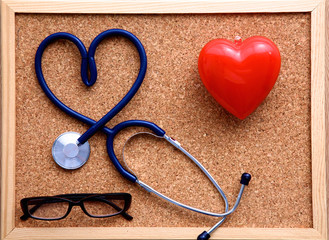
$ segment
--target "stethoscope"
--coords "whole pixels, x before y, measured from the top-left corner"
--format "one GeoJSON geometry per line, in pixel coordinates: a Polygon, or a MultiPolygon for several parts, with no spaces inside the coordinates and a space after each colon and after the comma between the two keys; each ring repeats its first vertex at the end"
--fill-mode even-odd
{"type": "MultiPolygon", "coordinates": [[[[69,33],[61,32],[53,34],[44,39],[37,50],[35,58],[35,69],[38,80],[41,87],[49,99],[60,109],[71,116],[91,126],[83,135],[73,132],[66,132],[59,136],[55,141],[52,148],[52,154],[55,161],[58,165],[66,169],[75,169],[80,167],[89,159],[90,147],[87,140],[94,135],[97,131],[102,130],[107,136],[107,152],[112,162],[121,175],[130,181],[138,184],[147,191],[155,194],[161,198],[181,207],[200,213],[216,217],[221,217],[221,220],[210,229],[201,233],[198,237],[199,240],[209,239],[211,233],[223,223],[227,216],[235,211],[241,199],[245,186],[247,186],[252,176],[247,173],[243,173],[240,181],[241,187],[234,206],[230,209],[226,196],[216,181],[198,160],[196,159],[182,147],[179,142],[166,135],[164,130],[151,122],[140,120],[130,120],[119,123],[111,129],[105,126],[109,121],[125,107],[135,94],[139,88],[145,76],[147,65],[147,57],[143,46],[137,37],[127,31],[120,29],[110,29],[99,34],[92,42],[88,52],[79,38],[69,33]],[[91,86],[96,82],[97,76],[97,70],[94,56],[97,47],[102,40],[111,36],[122,36],[128,39],[134,44],[138,51],[140,59],[140,68],[137,78],[131,88],[119,103],[98,121],[89,118],[73,110],[60,101],[49,88],[44,78],[41,64],[43,52],[49,44],[59,39],[65,39],[74,43],[78,48],[82,57],[81,70],[81,75],[83,83],[87,86],[91,86]],[[146,133],[164,139],[181,151],[199,167],[216,188],[222,197],[225,203],[225,213],[215,213],[206,211],[189,206],[176,201],[162,194],[138,179],[135,174],[127,165],[125,160],[126,168],[121,165],[114,152],[113,142],[116,135],[122,130],[134,126],[138,126],[150,129],[153,133],[146,133]]],[[[131,139],[135,134],[127,140],[131,139]]]]}

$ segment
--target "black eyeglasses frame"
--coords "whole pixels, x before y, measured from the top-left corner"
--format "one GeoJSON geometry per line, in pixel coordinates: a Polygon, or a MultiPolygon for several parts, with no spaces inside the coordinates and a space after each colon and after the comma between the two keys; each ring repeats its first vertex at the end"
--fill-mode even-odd
{"type": "Polygon", "coordinates": [[[29,218],[33,218],[33,219],[50,221],[59,220],[66,218],[69,214],[74,206],[79,206],[86,215],[93,218],[105,218],[120,215],[128,220],[132,220],[134,218],[126,212],[130,208],[132,196],[128,193],[116,193],[94,194],[88,194],[82,193],[84,194],[66,194],[51,196],[46,196],[25,198],[21,199],[20,203],[22,211],[25,214],[20,217],[21,220],[26,220],[29,218]],[[57,218],[42,218],[33,216],[33,212],[43,204],[36,206],[31,209],[36,208],[31,214],[28,208],[28,202],[32,200],[39,200],[45,203],[50,203],[60,201],[69,203],[68,209],[65,215],[57,218]],[[99,216],[90,214],[86,209],[83,202],[87,200],[91,200],[104,201],[105,199],[100,198],[105,196],[111,198],[114,200],[124,200],[124,207],[122,208],[116,205],[112,202],[107,201],[107,203],[117,210],[118,212],[112,214],[99,216]]]}

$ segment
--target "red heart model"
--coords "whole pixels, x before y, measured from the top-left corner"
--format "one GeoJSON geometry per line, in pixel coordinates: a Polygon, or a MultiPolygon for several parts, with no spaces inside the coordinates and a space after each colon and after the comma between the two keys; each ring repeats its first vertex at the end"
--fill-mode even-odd
{"type": "Polygon", "coordinates": [[[258,36],[254,36],[249,38],[242,42],[241,38],[237,37],[234,42],[224,39],[219,39],[213,40],[206,44],[200,52],[198,64],[199,73],[204,84],[207,89],[220,105],[221,105],[228,111],[240,119],[244,119],[254,111],[266,97],[273,87],[279,74],[281,62],[280,53],[275,44],[267,38],[258,36]]]}

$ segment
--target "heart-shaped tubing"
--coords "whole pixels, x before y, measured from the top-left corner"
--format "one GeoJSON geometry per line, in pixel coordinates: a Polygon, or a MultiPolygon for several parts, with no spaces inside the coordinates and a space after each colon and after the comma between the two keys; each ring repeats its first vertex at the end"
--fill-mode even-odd
{"type": "MultiPolygon", "coordinates": [[[[56,106],[66,113],[75,118],[87,124],[92,125],[94,133],[103,126],[110,120],[120,111],[121,111],[132,98],[138,90],[145,76],[147,65],[147,60],[145,51],[143,46],[136,36],[129,32],[121,29],[110,29],[99,34],[93,41],[90,46],[88,54],[84,45],[79,38],[71,34],[63,32],[59,32],[51,35],[44,39],[38,48],[35,58],[35,71],[40,85],[47,96],[56,106]],[[140,69],[136,80],[131,88],[119,103],[112,109],[98,122],[83,115],[73,110],[60,101],[49,88],[44,78],[42,70],[42,64],[41,64],[43,52],[49,44],[59,39],[65,39],[74,43],[78,48],[82,57],[81,70],[81,75],[84,85],[91,86],[96,82],[97,76],[97,71],[94,56],[96,49],[100,42],[105,38],[112,36],[122,36],[128,38],[137,48],[140,58],[140,69]],[[88,65],[90,72],[90,80],[88,80],[88,65]],[[96,123],[98,124],[94,127],[96,123]]],[[[84,134],[77,140],[82,144],[92,136],[89,130],[88,135],[84,134]]],[[[112,133],[108,129],[103,127],[103,131],[106,133],[112,133]]]]}
{"type": "Polygon", "coordinates": [[[124,177],[133,182],[137,181],[137,177],[132,174],[122,167],[122,166],[114,154],[113,145],[113,140],[116,134],[121,130],[127,127],[134,126],[140,126],[148,128],[159,136],[164,136],[165,132],[159,127],[153,123],[147,121],[135,120],[126,121],[119,124],[112,129],[106,127],[105,124],[109,121],[119,112],[123,109],[132,98],[138,90],[145,76],[147,65],[147,60],[145,50],[139,39],[130,32],[120,29],[110,29],[99,34],[92,42],[88,52],[79,38],[71,34],[63,32],[52,34],[42,41],[36,53],[35,60],[35,69],[38,80],[41,87],[49,99],[60,109],[71,116],[91,126],[78,140],[81,144],[87,141],[90,137],[100,129],[107,134],[108,142],[107,146],[109,146],[108,152],[111,160],[117,169],[124,177]],[[59,39],[65,39],[74,43],[78,48],[82,57],[81,70],[81,77],[85,85],[91,86],[96,82],[97,76],[97,70],[94,55],[97,47],[102,40],[111,36],[122,36],[128,38],[137,48],[140,58],[140,69],[137,77],[131,88],[121,101],[97,122],[96,121],[81,114],[68,107],[57,98],[49,88],[44,78],[41,65],[43,52],[49,44],[59,39]],[[88,68],[90,72],[90,79],[88,79],[88,68]],[[112,141],[111,145],[108,141],[112,141]]]}

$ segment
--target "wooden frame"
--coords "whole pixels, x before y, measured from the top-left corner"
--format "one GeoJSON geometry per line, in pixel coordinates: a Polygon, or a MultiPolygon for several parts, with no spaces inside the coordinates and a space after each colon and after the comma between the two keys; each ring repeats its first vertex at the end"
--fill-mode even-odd
{"type": "Polygon", "coordinates": [[[70,0],[66,1],[60,0],[35,0],[31,1],[21,0],[3,0],[1,7],[1,29],[2,95],[2,112],[1,175],[1,239],[101,239],[195,239],[203,229],[195,228],[15,228],[15,221],[15,85],[15,13],[215,13],[274,12],[311,12],[311,123],[312,145],[312,191],[313,213],[313,228],[286,228],[224,228],[214,233],[211,239],[294,239],[298,240],[315,239],[328,239],[328,205],[327,196],[329,161],[328,139],[329,87],[329,0],[323,0],[186,0],[144,0],[140,1],[126,0],[70,0]]]}

